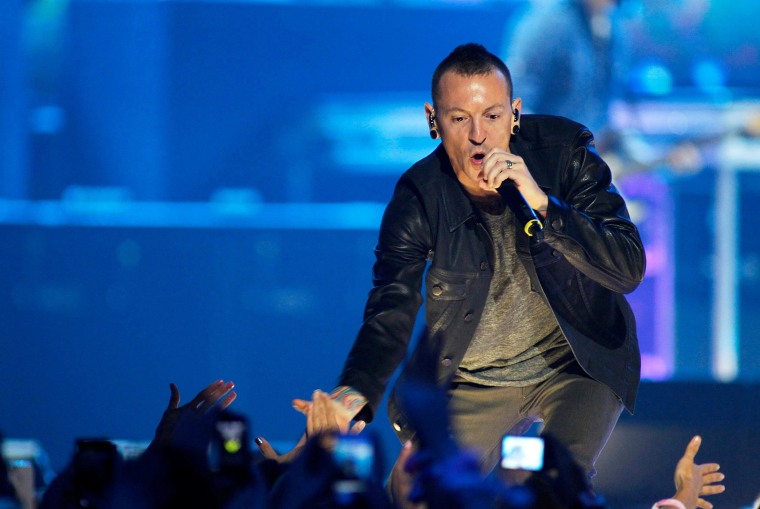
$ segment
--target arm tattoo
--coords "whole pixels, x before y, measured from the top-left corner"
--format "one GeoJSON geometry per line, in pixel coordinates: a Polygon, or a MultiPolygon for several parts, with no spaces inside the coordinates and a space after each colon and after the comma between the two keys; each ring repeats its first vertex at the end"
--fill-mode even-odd
{"type": "Polygon", "coordinates": [[[332,393],[331,398],[339,402],[347,409],[358,413],[367,402],[367,400],[361,393],[350,387],[346,386],[343,386],[338,388],[332,393]]]}

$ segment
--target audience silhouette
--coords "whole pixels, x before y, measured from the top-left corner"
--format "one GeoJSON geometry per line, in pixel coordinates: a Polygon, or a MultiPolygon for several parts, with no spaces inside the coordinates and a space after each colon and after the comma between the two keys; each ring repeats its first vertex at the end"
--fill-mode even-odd
{"type": "MultiPolygon", "coordinates": [[[[415,437],[404,445],[385,481],[385,464],[378,438],[360,422],[352,424],[336,412],[327,393],[316,390],[306,414],[305,432],[293,449],[279,454],[263,436],[254,438],[258,450],[251,448],[248,418],[228,409],[237,396],[232,382],[217,380],[198,393],[190,402],[180,406],[179,388],[170,383],[170,401],[158,424],[154,438],[144,452],[134,459],[123,459],[114,443],[104,439],[78,439],[72,459],[45,491],[38,508],[159,509],[182,508],[225,509],[321,509],[471,509],[490,508],[515,509],[576,508],[592,509],[606,507],[604,499],[592,490],[582,469],[574,462],[570,453],[550,435],[541,436],[544,442],[543,466],[536,472],[500,470],[496,475],[484,476],[475,456],[459,447],[449,434],[445,395],[424,372],[400,382],[397,386],[405,413],[418,431],[415,437]]],[[[694,461],[702,440],[695,435],[674,469],[675,495],[655,503],[656,508],[711,509],[713,505],[703,497],[724,492],[723,475],[715,463],[698,464],[694,461]]],[[[28,507],[19,500],[6,464],[0,461],[0,507],[28,507]]]]}

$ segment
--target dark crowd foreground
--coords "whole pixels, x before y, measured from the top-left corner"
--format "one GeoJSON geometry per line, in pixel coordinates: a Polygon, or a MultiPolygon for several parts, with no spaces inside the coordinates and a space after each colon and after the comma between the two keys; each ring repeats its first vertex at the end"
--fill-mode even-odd
{"type": "MultiPolygon", "coordinates": [[[[418,430],[415,440],[405,443],[388,479],[383,479],[384,462],[374,435],[363,431],[364,422],[347,423],[335,409],[334,403],[326,393],[316,391],[306,417],[305,433],[293,450],[279,455],[263,437],[254,438],[259,450],[251,450],[248,419],[227,409],[236,397],[232,383],[217,380],[200,392],[193,400],[181,407],[179,389],[172,383],[170,402],[147,449],[136,459],[123,460],[115,444],[106,440],[78,440],[73,457],[37,500],[25,500],[17,495],[14,476],[3,467],[0,483],[5,507],[76,508],[123,508],[294,509],[298,508],[439,509],[499,508],[512,509],[567,508],[606,508],[604,497],[594,492],[585,475],[566,450],[550,436],[544,436],[543,466],[536,472],[499,468],[495,475],[483,476],[476,458],[460,448],[449,436],[445,394],[421,381],[410,381],[402,389],[404,407],[418,430]]],[[[716,464],[697,465],[694,460],[702,439],[694,436],[675,469],[675,495],[656,503],[656,508],[711,509],[713,505],[702,497],[723,492],[723,475],[716,464]]]]}

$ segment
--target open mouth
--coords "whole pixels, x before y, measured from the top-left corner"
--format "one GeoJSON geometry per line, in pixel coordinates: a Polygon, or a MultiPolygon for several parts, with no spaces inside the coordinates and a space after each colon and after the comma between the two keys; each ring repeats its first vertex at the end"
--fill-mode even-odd
{"type": "Polygon", "coordinates": [[[480,152],[470,155],[470,163],[473,167],[478,169],[478,171],[481,171],[482,166],[484,163],[485,153],[480,152]]]}

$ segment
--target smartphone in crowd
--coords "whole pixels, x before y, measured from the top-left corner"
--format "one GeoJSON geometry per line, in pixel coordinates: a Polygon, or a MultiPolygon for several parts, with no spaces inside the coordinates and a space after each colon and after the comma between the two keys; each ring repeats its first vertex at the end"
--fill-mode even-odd
{"type": "Polygon", "coordinates": [[[212,471],[227,473],[247,473],[250,467],[252,456],[250,450],[248,421],[244,416],[225,410],[218,416],[215,426],[209,453],[209,465],[212,471]]]}
{"type": "Polygon", "coordinates": [[[122,459],[115,443],[107,439],[91,438],[80,438],[75,441],[75,450],[72,462],[72,466],[75,484],[81,492],[81,498],[86,501],[90,493],[98,493],[110,486],[116,477],[122,463],[122,459]]]}
{"type": "Polygon", "coordinates": [[[366,493],[375,469],[375,446],[369,434],[357,435],[346,434],[337,436],[332,450],[333,460],[342,473],[342,479],[338,479],[333,485],[334,501],[338,507],[353,507],[359,504],[366,493]]]}
{"type": "Polygon", "coordinates": [[[516,470],[539,471],[543,468],[545,444],[543,437],[531,436],[517,436],[508,434],[503,437],[501,445],[501,459],[500,464],[501,468],[509,470],[516,470]]]}
{"type": "Polygon", "coordinates": [[[333,458],[336,464],[341,470],[346,478],[352,479],[365,480],[370,479],[373,473],[375,457],[374,445],[368,435],[357,435],[348,434],[344,435],[339,435],[336,439],[333,451],[333,458]]]}

